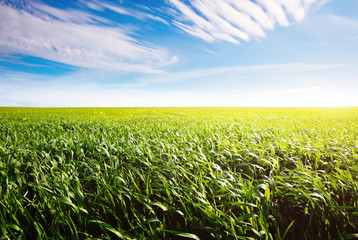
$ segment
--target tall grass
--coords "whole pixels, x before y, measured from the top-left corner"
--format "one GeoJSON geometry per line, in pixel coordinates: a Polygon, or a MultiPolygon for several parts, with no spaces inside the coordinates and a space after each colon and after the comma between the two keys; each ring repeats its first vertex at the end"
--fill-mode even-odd
{"type": "Polygon", "coordinates": [[[316,108],[129,108],[76,108],[70,109],[0,108],[0,227],[1,239],[83,239],[89,238],[112,239],[353,239],[358,237],[358,108],[316,108]]]}

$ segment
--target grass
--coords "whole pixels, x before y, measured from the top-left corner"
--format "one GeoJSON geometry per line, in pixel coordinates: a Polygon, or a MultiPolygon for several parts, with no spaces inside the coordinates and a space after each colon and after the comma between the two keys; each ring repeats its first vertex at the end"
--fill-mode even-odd
{"type": "Polygon", "coordinates": [[[358,237],[358,108],[88,108],[0,108],[0,239],[194,239],[353,239],[358,237]]]}

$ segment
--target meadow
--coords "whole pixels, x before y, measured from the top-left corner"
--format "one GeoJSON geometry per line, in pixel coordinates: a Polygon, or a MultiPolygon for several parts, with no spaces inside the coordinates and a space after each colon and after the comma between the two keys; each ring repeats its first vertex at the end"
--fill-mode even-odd
{"type": "Polygon", "coordinates": [[[0,239],[205,239],[358,239],[358,108],[0,108],[0,239]]]}

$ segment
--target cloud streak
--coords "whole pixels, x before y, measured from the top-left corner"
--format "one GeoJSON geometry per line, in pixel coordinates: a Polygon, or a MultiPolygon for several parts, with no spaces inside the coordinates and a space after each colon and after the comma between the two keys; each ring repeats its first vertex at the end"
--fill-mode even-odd
{"type": "MultiPolygon", "coordinates": [[[[345,84],[350,81],[355,81],[353,76],[341,75],[343,80],[336,86],[334,76],[322,79],[317,75],[321,70],[337,68],[343,65],[335,64],[304,64],[294,63],[289,64],[238,66],[210,68],[181,72],[164,73],[140,78],[135,77],[129,84],[113,81],[115,77],[118,81],[118,74],[111,77],[108,72],[92,70],[89,75],[88,71],[76,72],[63,76],[52,77],[44,81],[45,76],[38,76],[33,74],[15,73],[0,75],[0,106],[42,106],[46,107],[73,106],[94,107],[105,106],[109,107],[169,106],[298,106],[332,106],[357,105],[356,86],[345,84]],[[175,88],[169,87],[170,83],[187,80],[193,85],[185,85],[175,84],[175,88]],[[205,83],[210,87],[197,89],[195,82],[205,83]],[[298,84],[291,84],[298,81],[292,76],[298,76],[303,81],[298,84]],[[273,81],[278,78],[285,79],[278,84],[273,81]],[[109,79],[105,84],[99,79],[109,79]],[[212,85],[216,81],[221,83],[218,85],[212,85]],[[288,73],[282,75],[282,70],[288,73]],[[138,85],[134,82],[138,78],[138,85]]],[[[125,75],[123,80],[128,80],[125,75]]],[[[343,66],[341,71],[345,72],[343,66]]]]}
{"type": "Polygon", "coordinates": [[[14,9],[13,7],[0,3],[0,52],[11,54],[17,53],[34,56],[79,67],[116,71],[129,71],[153,73],[160,72],[159,68],[176,61],[176,56],[170,56],[166,50],[138,40],[129,36],[130,32],[119,25],[112,27],[97,24],[107,20],[76,10],[75,17],[71,15],[71,11],[65,11],[48,6],[44,4],[37,3],[32,6],[36,11],[27,12],[23,9],[14,9]]]}
{"type": "Polygon", "coordinates": [[[177,19],[173,19],[173,24],[185,32],[189,34],[202,39],[208,42],[223,41],[239,44],[241,40],[248,41],[253,37],[265,37],[265,30],[273,29],[276,23],[282,26],[288,26],[290,17],[296,21],[300,21],[304,19],[307,11],[310,6],[315,3],[321,3],[325,0],[261,0],[254,1],[246,0],[190,0],[185,3],[180,0],[167,0],[170,5],[177,11],[181,13],[179,17],[175,16],[177,19]]]}
{"type": "Polygon", "coordinates": [[[303,72],[316,71],[335,68],[343,66],[343,64],[315,64],[293,63],[289,63],[287,64],[270,64],[262,65],[240,66],[228,66],[209,68],[200,69],[182,72],[175,72],[173,73],[167,72],[157,75],[154,77],[149,76],[141,79],[136,83],[130,84],[132,86],[136,86],[140,87],[153,84],[159,84],[175,82],[183,81],[205,77],[220,75],[228,73],[233,73],[237,74],[242,73],[255,73],[259,72],[268,73],[296,73],[303,72]]]}
{"type": "MultiPolygon", "coordinates": [[[[157,21],[165,24],[168,25],[167,21],[159,17],[145,12],[139,11],[132,9],[119,6],[98,1],[82,1],[82,4],[94,10],[101,11],[105,11],[103,10],[108,9],[118,14],[130,16],[138,19],[144,21],[149,21],[147,20],[153,21],[157,21]]],[[[147,10],[151,10],[151,9],[144,6],[138,6],[141,7],[147,10]]]]}

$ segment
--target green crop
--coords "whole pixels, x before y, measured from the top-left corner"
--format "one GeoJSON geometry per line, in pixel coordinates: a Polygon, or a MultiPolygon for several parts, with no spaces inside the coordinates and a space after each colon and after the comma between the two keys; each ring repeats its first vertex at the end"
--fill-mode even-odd
{"type": "Polygon", "coordinates": [[[353,239],[358,237],[358,108],[88,108],[0,108],[0,239],[204,239],[353,239]]]}

